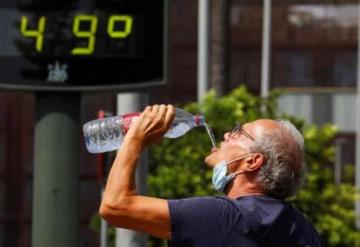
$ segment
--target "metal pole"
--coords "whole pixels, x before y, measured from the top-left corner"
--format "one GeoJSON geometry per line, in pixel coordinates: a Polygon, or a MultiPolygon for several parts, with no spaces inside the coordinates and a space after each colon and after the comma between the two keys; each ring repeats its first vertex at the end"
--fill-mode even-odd
{"type": "MultiPolygon", "coordinates": [[[[122,94],[118,94],[117,103],[117,114],[120,115],[131,112],[137,112],[142,111],[148,100],[146,96],[139,93],[124,93],[122,94]]],[[[116,247],[145,247],[147,243],[147,235],[145,234],[130,230],[124,229],[116,229],[116,247]]],[[[142,155],[137,168],[136,173],[136,184],[138,193],[142,194],[146,194],[146,189],[148,166],[148,155],[146,150],[142,155]]]]}
{"type": "Polygon", "coordinates": [[[41,247],[61,247],[65,246],[70,247],[74,247],[78,246],[77,240],[78,224],[78,172],[79,132],[80,94],[42,93],[36,94],[36,116],[34,160],[33,210],[32,221],[32,246],[41,247]]]}
{"type": "Polygon", "coordinates": [[[341,140],[336,140],[335,145],[335,168],[334,175],[335,183],[338,187],[341,183],[342,175],[342,145],[343,141],[341,140]]]}
{"type": "Polygon", "coordinates": [[[198,3],[198,69],[197,74],[198,88],[197,99],[199,103],[203,97],[208,89],[209,79],[209,70],[208,66],[209,62],[209,0],[199,0],[198,3]]]}
{"type": "MultiPolygon", "coordinates": [[[[356,107],[356,159],[356,167],[355,184],[358,191],[360,188],[360,2],[359,0],[358,6],[358,10],[359,14],[358,19],[358,47],[357,68],[357,88],[356,107]]],[[[357,216],[360,215],[360,201],[357,199],[355,203],[356,212],[356,216],[357,216]]],[[[360,228],[360,218],[356,217],[356,225],[359,230],[360,228]]]]}
{"type": "Polygon", "coordinates": [[[271,30],[271,0],[264,0],[263,9],[263,22],[262,43],[262,57],[261,78],[261,95],[264,99],[265,98],[267,97],[269,93],[269,89],[270,71],[269,72],[270,58],[271,30]]]}
{"type": "MultiPolygon", "coordinates": [[[[100,187],[101,198],[103,198],[103,193],[105,188],[106,174],[107,160],[108,162],[108,153],[100,153],[98,154],[97,155],[97,182],[99,183],[100,187]]],[[[106,221],[102,218],[100,218],[100,247],[107,247],[108,245],[108,225],[106,221]]],[[[106,117],[111,117],[113,114],[101,110],[99,111],[98,112],[98,119],[102,119],[106,117]]]]}
{"type": "MultiPolygon", "coordinates": [[[[107,247],[108,245],[108,225],[106,221],[102,218],[101,217],[100,234],[100,247],[107,247]]],[[[103,194],[104,188],[101,188],[101,195],[103,194]]]]}

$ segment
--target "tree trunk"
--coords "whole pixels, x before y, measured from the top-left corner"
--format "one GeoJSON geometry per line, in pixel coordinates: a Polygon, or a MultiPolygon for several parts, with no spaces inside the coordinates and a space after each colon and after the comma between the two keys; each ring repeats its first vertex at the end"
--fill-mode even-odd
{"type": "Polygon", "coordinates": [[[211,83],[211,87],[215,89],[218,95],[224,95],[230,90],[229,86],[230,82],[229,55],[230,31],[230,12],[231,0],[212,0],[211,3],[211,66],[210,77],[211,83]]]}

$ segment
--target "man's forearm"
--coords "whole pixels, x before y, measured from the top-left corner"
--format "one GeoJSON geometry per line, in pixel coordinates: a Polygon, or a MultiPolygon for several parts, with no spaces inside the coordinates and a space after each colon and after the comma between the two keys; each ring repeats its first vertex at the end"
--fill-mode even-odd
{"type": "Polygon", "coordinates": [[[136,187],[135,182],[135,173],[136,167],[143,149],[143,145],[139,141],[129,138],[125,138],[120,149],[117,154],[116,158],[110,171],[106,187],[104,193],[103,198],[103,202],[111,206],[115,206],[120,204],[122,200],[128,196],[137,195],[136,187]]]}

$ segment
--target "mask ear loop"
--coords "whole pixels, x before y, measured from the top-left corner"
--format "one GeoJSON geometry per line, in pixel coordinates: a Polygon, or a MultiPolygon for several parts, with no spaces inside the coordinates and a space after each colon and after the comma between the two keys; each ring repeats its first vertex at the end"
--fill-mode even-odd
{"type": "MultiPolygon", "coordinates": [[[[238,158],[231,160],[228,162],[226,162],[226,166],[229,165],[229,164],[242,159],[252,156],[254,154],[249,154],[242,156],[238,158]]],[[[236,176],[240,174],[242,174],[246,172],[243,170],[241,171],[240,171],[233,173],[229,174],[228,178],[231,179],[232,179],[236,176]]]]}
{"type": "Polygon", "coordinates": [[[230,179],[232,179],[238,175],[241,174],[245,173],[245,172],[243,169],[242,171],[234,172],[236,173],[232,173],[227,177],[230,179]]]}
{"type": "Polygon", "coordinates": [[[226,161],[226,165],[230,165],[229,164],[234,162],[248,157],[253,155],[255,154],[248,154],[243,156],[242,156],[238,158],[231,160],[227,162],[226,161]]]}

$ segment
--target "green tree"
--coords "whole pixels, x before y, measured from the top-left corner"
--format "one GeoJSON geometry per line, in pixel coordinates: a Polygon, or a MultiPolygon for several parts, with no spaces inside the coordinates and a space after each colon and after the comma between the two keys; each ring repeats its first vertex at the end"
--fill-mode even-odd
{"type": "MultiPolygon", "coordinates": [[[[356,230],[355,223],[354,203],[356,194],[352,181],[350,167],[350,179],[337,186],[335,185],[332,165],[334,157],[334,148],[331,143],[336,133],[336,126],[328,124],[320,127],[308,124],[296,117],[280,113],[277,108],[277,100],[281,92],[273,90],[266,100],[252,94],[244,87],[238,87],[225,96],[218,97],[214,91],[210,91],[201,103],[191,103],[183,107],[190,112],[194,113],[201,112],[213,130],[217,140],[221,140],[223,133],[231,129],[236,122],[244,123],[261,118],[268,118],[275,119],[279,118],[290,119],[304,135],[306,159],[308,173],[304,186],[296,197],[290,199],[315,225],[323,238],[326,246],[352,246],[360,246],[360,233],[356,230]],[[261,111],[261,105],[265,110],[261,111]]],[[[205,131],[201,127],[193,130],[188,134],[178,139],[164,139],[161,144],[153,146],[151,150],[149,185],[149,191],[152,196],[167,198],[181,198],[195,196],[211,195],[215,193],[211,185],[211,179],[212,171],[206,168],[202,160],[209,152],[211,148],[211,143],[205,131]]],[[[149,246],[166,246],[164,241],[152,238],[149,246]]]]}

